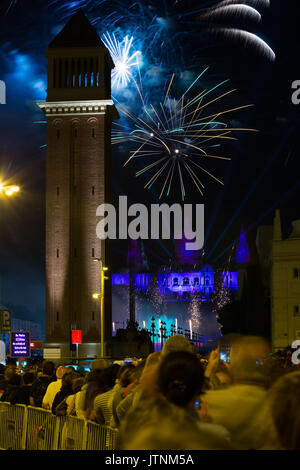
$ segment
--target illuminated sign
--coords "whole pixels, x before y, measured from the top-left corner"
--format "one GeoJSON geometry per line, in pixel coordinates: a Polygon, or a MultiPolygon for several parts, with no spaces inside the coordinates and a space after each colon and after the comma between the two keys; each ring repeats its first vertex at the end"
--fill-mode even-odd
{"type": "Polygon", "coordinates": [[[31,341],[30,344],[30,348],[33,349],[42,349],[43,347],[43,342],[41,341],[31,341]]]}
{"type": "Polygon", "coordinates": [[[81,336],[81,330],[72,330],[72,344],[81,344],[82,341],[81,336]]]}
{"type": "Polygon", "coordinates": [[[0,310],[0,331],[4,333],[5,332],[9,332],[11,328],[11,312],[8,310],[0,310]]]}
{"type": "Polygon", "coordinates": [[[28,332],[11,332],[11,357],[30,357],[30,333],[28,332]]]}

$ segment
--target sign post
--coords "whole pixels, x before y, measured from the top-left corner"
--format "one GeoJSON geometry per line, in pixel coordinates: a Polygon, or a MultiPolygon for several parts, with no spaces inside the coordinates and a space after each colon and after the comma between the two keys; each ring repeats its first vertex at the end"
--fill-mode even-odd
{"type": "Polygon", "coordinates": [[[5,333],[10,332],[11,328],[11,312],[8,310],[2,310],[4,309],[0,310],[0,331],[1,333],[5,333]]]}
{"type": "Polygon", "coordinates": [[[75,344],[76,346],[76,357],[78,360],[78,344],[81,344],[82,342],[82,331],[80,330],[72,330],[72,344],[75,344]]]}

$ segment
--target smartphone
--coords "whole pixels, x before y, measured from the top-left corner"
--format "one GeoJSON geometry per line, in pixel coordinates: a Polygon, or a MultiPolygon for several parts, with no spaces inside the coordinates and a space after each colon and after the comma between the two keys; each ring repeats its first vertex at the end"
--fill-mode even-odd
{"type": "Polygon", "coordinates": [[[229,363],[230,361],[230,349],[227,347],[220,347],[220,360],[223,362],[229,363]]]}

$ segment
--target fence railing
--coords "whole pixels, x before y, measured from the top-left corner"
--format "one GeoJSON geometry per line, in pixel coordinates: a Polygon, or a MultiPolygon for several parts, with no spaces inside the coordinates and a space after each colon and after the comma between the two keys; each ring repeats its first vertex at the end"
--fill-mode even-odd
{"type": "Polygon", "coordinates": [[[100,425],[94,422],[72,416],[55,416],[49,410],[23,405],[11,405],[10,403],[0,402],[0,449],[6,450],[116,450],[118,430],[106,426],[100,425]]]}

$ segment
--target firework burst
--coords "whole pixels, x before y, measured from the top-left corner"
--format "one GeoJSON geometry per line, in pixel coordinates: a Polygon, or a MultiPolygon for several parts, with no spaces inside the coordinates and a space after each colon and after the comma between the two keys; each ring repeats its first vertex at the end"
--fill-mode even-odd
{"type": "Polygon", "coordinates": [[[223,81],[209,89],[204,89],[191,98],[188,95],[206,71],[207,67],[178,99],[172,98],[171,89],[175,78],[173,74],[163,100],[155,107],[151,104],[147,106],[139,88],[143,112],[141,117],[136,117],[123,106],[118,107],[121,113],[132,125],[129,131],[127,122],[123,123],[116,123],[113,129],[112,143],[117,144],[126,142],[134,145],[124,166],[137,159],[151,161],[140,170],[136,172],[136,177],[147,173],[150,177],[143,188],[149,189],[160,180],[160,199],[165,195],[169,195],[173,183],[179,178],[182,201],[185,199],[187,186],[185,181],[187,177],[191,179],[199,192],[203,197],[205,188],[203,181],[204,176],[223,186],[221,179],[212,172],[207,169],[207,163],[216,160],[230,161],[232,158],[216,154],[215,149],[222,146],[222,141],[238,139],[232,134],[238,131],[256,131],[251,129],[229,127],[226,123],[221,121],[222,116],[253,105],[238,106],[234,108],[208,111],[213,104],[215,105],[236,90],[229,90],[214,97],[214,92],[225,84],[228,80],[223,81]]]}
{"type": "Polygon", "coordinates": [[[134,79],[134,70],[139,66],[141,53],[140,51],[131,52],[133,37],[126,36],[121,42],[116,37],[114,33],[111,36],[108,31],[107,33],[103,35],[103,41],[105,45],[108,49],[115,65],[115,67],[112,72],[112,87],[118,90],[121,88],[126,87],[130,81],[134,79]]]}

